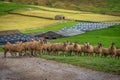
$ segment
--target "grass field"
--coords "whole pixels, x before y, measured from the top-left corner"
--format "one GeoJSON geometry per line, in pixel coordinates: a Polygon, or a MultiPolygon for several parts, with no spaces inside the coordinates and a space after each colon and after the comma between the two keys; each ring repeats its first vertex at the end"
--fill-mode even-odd
{"type": "Polygon", "coordinates": [[[54,16],[59,15],[63,15],[67,18],[65,19],[77,20],[84,21],[88,21],[100,22],[105,21],[120,21],[120,17],[118,16],[114,16],[106,15],[98,14],[83,12],[76,13],[76,11],[74,12],[75,11],[71,11],[75,13],[66,13],[66,12],[64,9],[62,13],[61,11],[59,12],[54,12],[55,10],[58,11],[58,9],[54,9],[53,13],[51,10],[50,12],[48,7],[48,11],[46,10],[47,11],[39,10],[30,10],[32,11],[28,10],[17,10],[13,12],[24,14],[27,15],[32,15],[45,17],[52,18],[53,20],[54,16]],[[48,14],[49,12],[49,16],[48,14]]]}
{"type": "Polygon", "coordinates": [[[104,58],[100,57],[96,57],[92,56],[94,57],[86,56],[78,56],[80,57],[76,56],[66,56],[68,57],[60,56],[54,56],[44,55],[40,55],[39,57],[51,60],[54,60],[60,62],[67,63],[82,67],[86,68],[90,68],[90,69],[102,71],[116,73],[116,74],[120,74],[120,63],[119,59],[111,58],[110,57],[104,58]]]}
{"type": "Polygon", "coordinates": [[[112,42],[115,42],[118,49],[119,47],[120,49],[120,25],[117,25],[112,27],[99,30],[90,31],[83,34],[78,35],[76,36],[64,38],[59,39],[51,41],[52,42],[63,42],[67,40],[71,41],[72,42],[77,42],[81,44],[86,43],[84,42],[89,42],[93,45],[97,45],[100,41],[103,45],[103,47],[109,47],[112,42]]]}
{"type": "MultiPolygon", "coordinates": [[[[41,6],[25,5],[13,3],[5,2],[0,2],[0,14],[5,14],[7,15],[1,15],[0,18],[0,31],[5,30],[9,30],[16,29],[23,30],[21,31],[28,29],[48,27],[48,26],[59,23],[63,22],[65,21],[53,20],[41,18],[40,17],[50,18],[53,19],[55,15],[63,15],[68,19],[74,20],[87,21],[93,21],[97,22],[102,21],[120,21],[120,17],[116,16],[112,16],[106,15],[96,14],[85,12],[70,10],[58,9],[54,8],[50,8],[41,6]],[[7,14],[10,11],[14,11],[22,14],[26,14],[26,16],[24,15],[7,14]],[[33,10],[29,10],[30,7],[33,10]],[[31,15],[33,16],[30,16],[31,15]]],[[[49,29],[47,30],[52,30],[52,28],[50,29],[51,28],[46,28],[45,30],[45,28],[40,31],[42,31],[49,29]]],[[[53,30],[57,30],[61,28],[53,28],[53,30]]],[[[52,26],[55,27],[57,26],[52,26]]],[[[63,25],[62,27],[64,27],[63,25]]]]}
{"type": "Polygon", "coordinates": [[[29,30],[22,31],[22,33],[26,34],[29,33],[42,32],[53,31],[62,29],[64,27],[68,27],[76,25],[76,24],[80,22],[76,22],[72,21],[74,22],[64,22],[57,24],[46,27],[40,28],[29,30]]]}
{"type": "MultiPolygon", "coordinates": [[[[72,26],[78,23],[79,22],[69,22],[56,20],[52,20],[48,19],[38,18],[39,16],[50,18],[54,18],[54,16],[59,14],[61,15],[65,15],[66,18],[74,20],[91,21],[99,22],[100,21],[120,21],[120,17],[118,16],[114,16],[97,14],[79,11],[68,10],[52,8],[45,7],[41,6],[25,5],[12,3],[4,2],[0,2],[0,31],[4,30],[8,30],[17,29],[21,30],[24,34],[36,32],[42,32],[58,30],[66,26],[72,26]],[[13,14],[6,14],[10,11],[14,11],[19,13],[28,15],[28,16],[17,15],[13,14]],[[38,17],[30,17],[29,15],[38,16],[38,17]],[[29,8],[32,8],[32,10],[27,9],[29,8]]],[[[82,57],[72,56],[67,57],[61,56],[54,56],[43,55],[39,56],[39,57],[52,60],[57,60],[55,61],[67,63],[75,65],[92,69],[97,70],[108,72],[112,72],[115,73],[120,74],[120,59],[116,59],[108,57],[106,58],[96,57],[92,57],[80,56],[82,57]]],[[[96,30],[84,33],[84,34],[79,35],[71,37],[56,39],[58,40],[52,40],[49,42],[63,42],[67,40],[71,41],[72,42],[76,42],[76,41],[80,44],[82,44],[86,42],[90,42],[93,45],[97,45],[100,41],[103,45],[103,47],[109,47],[112,42],[115,42],[117,48],[120,48],[120,25],[117,25],[106,29],[96,30]]],[[[97,12],[100,10],[96,10],[99,8],[95,8],[94,11],[92,7],[93,12],[97,12]]],[[[114,6],[115,6],[112,2],[111,4],[112,1],[110,0],[111,7],[114,6]]],[[[116,10],[113,7],[112,10],[113,10],[118,11],[118,9],[116,6],[116,10]]],[[[0,48],[0,52],[4,51],[3,50],[1,46],[0,48]]],[[[78,9],[80,9],[81,7],[78,9]]]]}
{"type": "Polygon", "coordinates": [[[65,21],[53,20],[46,19],[33,17],[26,16],[16,15],[9,14],[7,15],[0,16],[0,31],[5,30],[14,30],[12,29],[24,30],[34,28],[38,28],[45,27],[51,25],[56,24],[60,22],[64,22],[65,21]]]}
{"type": "Polygon", "coordinates": [[[0,1],[0,15],[6,14],[10,11],[17,9],[28,8],[32,8],[36,9],[38,8],[30,5],[19,4],[7,2],[4,2],[0,1]]]}
{"type": "MultiPolygon", "coordinates": [[[[81,11],[85,11],[97,13],[101,13],[113,15],[120,15],[120,7],[119,3],[120,5],[120,0],[101,0],[103,1],[99,0],[44,0],[40,1],[42,0],[37,1],[33,0],[27,1],[29,0],[25,1],[27,0],[12,0],[13,2],[20,3],[28,4],[41,5],[51,7],[66,9],[81,11]]],[[[47,7],[40,7],[45,10],[46,10],[46,8],[47,7]]],[[[54,11],[54,9],[50,9],[49,7],[49,11],[50,10],[54,11]]],[[[66,12],[70,12],[72,11],[68,11],[66,12]]],[[[56,10],[59,11],[61,10],[56,10]]],[[[9,0],[5,0],[7,1],[9,0]]],[[[47,9],[48,10],[48,7],[47,9]]]]}

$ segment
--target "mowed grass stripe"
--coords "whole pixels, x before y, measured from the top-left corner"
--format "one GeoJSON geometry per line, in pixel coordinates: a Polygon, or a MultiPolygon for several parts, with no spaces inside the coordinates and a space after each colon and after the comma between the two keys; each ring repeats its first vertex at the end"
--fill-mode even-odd
{"type": "Polygon", "coordinates": [[[66,21],[64,22],[53,25],[41,28],[28,30],[23,31],[21,32],[25,34],[30,33],[41,32],[54,31],[62,29],[64,27],[70,27],[75,25],[80,22],[76,22],[72,21],[74,22],[69,21],[71,22],[66,21]]]}

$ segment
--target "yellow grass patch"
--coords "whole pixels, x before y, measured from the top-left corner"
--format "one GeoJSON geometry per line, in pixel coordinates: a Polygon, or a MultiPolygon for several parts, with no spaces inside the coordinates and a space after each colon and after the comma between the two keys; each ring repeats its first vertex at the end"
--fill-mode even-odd
{"type": "Polygon", "coordinates": [[[56,20],[42,19],[43,18],[30,17],[18,15],[14,15],[10,14],[8,15],[0,16],[0,31],[5,30],[11,30],[15,29],[22,30],[34,28],[37,28],[40,27],[38,28],[42,27],[40,28],[44,27],[54,24],[61,22],[62,21],[56,20]]]}
{"type": "MultiPolygon", "coordinates": [[[[16,12],[29,15],[42,16],[43,17],[54,18],[55,15],[63,15],[68,19],[76,20],[89,21],[101,22],[102,21],[120,21],[120,17],[118,16],[103,15],[101,14],[87,13],[75,13],[77,14],[73,13],[70,13],[56,12],[47,11],[39,10],[22,10],[24,11],[17,10],[16,12]]],[[[57,11],[57,9],[55,10],[57,11]]],[[[72,12],[74,12],[73,10],[72,12]]]]}

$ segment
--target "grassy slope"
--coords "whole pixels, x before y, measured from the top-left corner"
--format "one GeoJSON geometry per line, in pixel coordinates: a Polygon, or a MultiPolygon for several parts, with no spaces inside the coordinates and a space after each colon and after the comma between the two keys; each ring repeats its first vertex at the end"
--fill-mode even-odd
{"type": "Polygon", "coordinates": [[[46,9],[46,11],[40,10],[30,10],[32,11],[28,10],[30,11],[22,10],[24,11],[20,10],[14,11],[14,12],[22,14],[29,15],[40,16],[50,18],[54,18],[54,16],[59,15],[63,15],[67,18],[66,19],[76,20],[83,21],[92,21],[96,22],[111,21],[120,21],[120,17],[116,16],[104,15],[100,14],[96,14],[85,12],[79,12],[75,13],[77,12],[75,11],[68,12],[68,10],[58,9],[54,8],[50,8],[46,7],[46,8],[40,6],[40,8],[38,5],[38,8],[42,9],[42,8],[46,9]],[[49,16],[48,14],[49,12],[49,16]],[[49,11],[50,10],[52,11],[49,11]]]}
{"type": "Polygon", "coordinates": [[[45,27],[51,25],[56,24],[63,21],[58,20],[52,20],[40,18],[25,16],[17,15],[9,14],[7,15],[0,16],[0,31],[5,30],[14,30],[12,29],[24,30],[28,29],[37,28],[45,27]]]}
{"type": "Polygon", "coordinates": [[[120,63],[119,59],[110,58],[110,57],[105,58],[97,57],[93,57],[79,56],[81,57],[74,56],[70,56],[66,57],[62,56],[54,56],[44,55],[40,55],[41,59],[42,58],[53,60],[60,62],[68,63],[71,64],[76,65],[82,67],[89,68],[94,70],[98,70],[108,72],[112,72],[118,74],[120,74],[120,63]]]}
{"type": "Polygon", "coordinates": [[[120,0],[39,0],[37,1],[33,0],[27,1],[29,0],[12,0],[15,2],[19,3],[32,4],[41,5],[51,7],[61,8],[66,9],[78,10],[82,11],[80,10],[84,11],[88,11],[100,13],[104,12],[108,14],[119,15],[120,15],[119,11],[120,13],[120,7],[119,3],[120,5],[120,0]]]}
{"type": "Polygon", "coordinates": [[[5,14],[9,12],[10,11],[17,9],[28,8],[32,8],[37,9],[37,7],[34,7],[29,5],[19,4],[6,2],[1,2],[0,0],[0,15],[3,14],[5,14]]]}
{"type": "Polygon", "coordinates": [[[54,42],[62,42],[66,40],[72,41],[72,42],[76,41],[83,44],[85,42],[89,42],[94,45],[98,45],[96,44],[100,42],[102,43],[104,47],[108,47],[112,42],[115,42],[118,49],[119,47],[120,49],[120,41],[119,43],[120,39],[120,25],[118,25],[108,28],[99,30],[89,31],[91,32],[86,32],[86,33],[71,37],[58,39],[56,40],[51,41],[54,42]]]}
{"type": "Polygon", "coordinates": [[[18,4],[14,3],[4,2],[0,2],[0,16],[1,14],[0,19],[0,31],[4,30],[8,30],[17,29],[22,30],[34,28],[38,28],[39,26],[39,28],[44,27],[55,24],[63,21],[56,20],[52,20],[40,18],[36,17],[24,16],[19,15],[7,14],[9,11],[18,9],[22,9],[22,8],[26,9],[27,8],[38,9],[40,9],[36,7],[31,5],[18,4]],[[2,15],[5,14],[7,15],[2,15]]]}
{"type": "Polygon", "coordinates": [[[64,27],[66,26],[67,27],[68,26],[69,27],[74,25],[78,23],[79,22],[66,22],[58,24],[57,24],[43,28],[41,28],[29,30],[22,31],[22,33],[27,34],[28,33],[41,32],[52,31],[59,30],[64,27]]]}

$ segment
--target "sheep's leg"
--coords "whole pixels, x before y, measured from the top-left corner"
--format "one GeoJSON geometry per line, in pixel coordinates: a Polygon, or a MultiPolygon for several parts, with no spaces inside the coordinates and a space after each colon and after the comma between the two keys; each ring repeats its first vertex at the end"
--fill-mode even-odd
{"type": "Polygon", "coordinates": [[[80,54],[76,51],[75,54],[77,56],[80,54]]]}
{"type": "Polygon", "coordinates": [[[73,55],[72,54],[72,51],[70,51],[70,55],[69,56],[73,55]]]}
{"type": "Polygon", "coordinates": [[[100,53],[96,53],[96,57],[99,57],[100,55],[100,53]]]}
{"type": "Polygon", "coordinates": [[[35,56],[33,54],[33,50],[31,50],[31,56],[35,56]]]}
{"type": "Polygon", "coordinates": [[[104,57],[107,57],[107,54],[104,54],[104,57]]]}
{"type": "Polygon", "coordinates": [[[82,52],[78,52],[78,55],[81,56],[82,56],[82,52]]]}
{"type": "Polygon", "coordinates": [[[16,51],[14,54],[15,58],[17,55],[16,51]]]}
{"type": "MultiPolygon", "coordinates": [[[[21,55],[21,52],[18,53],[20,58],[21,55]]],[[[16,53],[15,52],[15,54],[16,54],[16,53]]]]}
{"type": "Polygon", "coordinates": [[[36,57],[37,55],[37,51],[35,49],[34,54],[36,57]]]}
{"type": "Polygon", "coordinates": [[[87,56],[89,54],[85,52],[84,55],[87,56]]]}
{"type": "Polygon", "coordinates": [[[8,51],[4,51],[4,58],[6,58],[6,55],[8,51]]]}

